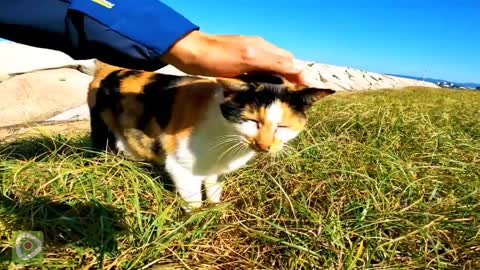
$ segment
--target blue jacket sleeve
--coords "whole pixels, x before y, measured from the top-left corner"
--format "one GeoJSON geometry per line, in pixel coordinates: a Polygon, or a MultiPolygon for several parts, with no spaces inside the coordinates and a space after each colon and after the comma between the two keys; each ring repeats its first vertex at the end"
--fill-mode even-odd
{"type": "Polygon", "coordinates": [[[72,0],[70,10],[77,11],[86,15],[107,26],[112,30],[128,38],[154,50],[157,54],[162,55],[167,52],[174,43],[188,33],[199,28],[172,9],[158,0],[111,0],[112,2],[105,0],[72,0]]]}
{"type": "Polygon", "coordinates": [[[13,1],[0,1],[0,36],[24,44],[63,51],[75,59],[86,59],[95,58],[114,65],[130,68],[149,70],[155,70],[164,66],[160,59],[177,41],[192,31],[200,29],[199,27],[171,8],[157,0],[42,0],[42,5],[38,5],[38,0],[17,0],[13,1]]]}

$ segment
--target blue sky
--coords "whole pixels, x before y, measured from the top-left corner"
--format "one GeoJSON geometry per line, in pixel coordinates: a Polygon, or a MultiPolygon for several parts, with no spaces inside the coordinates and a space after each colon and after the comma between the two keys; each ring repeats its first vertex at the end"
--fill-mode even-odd
{"type": "Polygon", "coordinates": [[[341,1],[303,0],[222,0],[164,0],[164,2],[200,26],[202,31],[214,34],[236,34],[260,36],[280,47],[290,50],[298,59],[317,61],[323,63],[353,67],[381,73],[391,73],[439,78],[461,82],[480,82],[480,0],[345,0],[341,1]]]}

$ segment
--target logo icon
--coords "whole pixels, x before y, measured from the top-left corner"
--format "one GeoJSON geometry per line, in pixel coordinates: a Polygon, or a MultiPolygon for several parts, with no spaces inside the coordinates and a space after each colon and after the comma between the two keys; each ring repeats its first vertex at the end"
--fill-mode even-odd
{"type": "Polygon", "coordinates": [[[92,2],[96,3],[105,7],[109,9],[113,8],[116,5],[112,3],[107,0],[92,0],[92,2]]]}
{"type": "Polygon", "coordinates": [[[13,238],[14,239],[13,248],[12,259],[15,263],[22,264],[38,263],[42,261],[43,257],[43,241],[44,239],[42,231],[16,231],[13,238]]]}

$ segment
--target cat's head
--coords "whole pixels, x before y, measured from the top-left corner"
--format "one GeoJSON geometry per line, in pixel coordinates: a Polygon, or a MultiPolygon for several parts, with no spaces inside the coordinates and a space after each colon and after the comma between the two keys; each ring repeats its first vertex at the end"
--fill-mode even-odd
{"type": "Polygon", "coordinates": [[[297,136],[304,129],[306,122],[306,111],[316,102],[328,95],[335,93],[335,90],[308,87],[303,85],[293,84],[281,77],[276,75],[259,73],[250,75],[243,75],[233,79],[220,79],[216,80],[223,86],[224,99],[220,106],[223,117],[229,122],[247,145],[258,152],[275,153],[282,149],[283,145],[297,136]]]}

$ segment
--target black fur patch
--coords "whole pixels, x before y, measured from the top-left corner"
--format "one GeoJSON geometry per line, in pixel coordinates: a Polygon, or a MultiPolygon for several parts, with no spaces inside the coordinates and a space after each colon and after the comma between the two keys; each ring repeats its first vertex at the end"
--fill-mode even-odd
{"type": "Polygon", "coordinates": [[[93,108],[90,112],[90,120],[91,136],[90,134],[91,139],[92,147],[99,150],[117,151],[114,135],[108,128],[101,118],[99,110],[97,108],[93,108]]]}
{"type": "Polygon", "coordinates": [[[172,109],[176,95],[176,88],[172,87],[165,87],[169,85],[175,85],[175,83],[179,78],[175,76],[171,76],[162,74],[155,74],[152,82],[146,85],[142,94],[138,96],[138,100],[144,105],[144,115],[139,121],[139,129],[143,130],[152,117],[153,117],[158,124],[162,129],[166,128],[172,116],[172,109]]]}
{"type": "Polygon", "coordinates": [[[157,138],[156,137],[152,145],[151,146],[151,151],[157,155],[161,155],[164,152],[161,141],[157,138]]]}
{"type": "Polygon", "coordinates": [[[255,73],[239,75],[236,78],[241,80],[247,83],[259,84],[264,83],[266,84],[281,85],[284,83],[283,78],[274,74],[261,72],[257,72],[255,73]]]}
{"type": "Polygon", "coordinates": [[[247,91],[239,92],[234,93],[230,99],[222,104],[221,105],[221,110],[224,117],[230,121],[238,123],[242,123],[241,115],[246,106],[250,106],[254,109],[258,109],[262,107],[267,107],[278,100],[290,105],[294,109],[303,114],[303,106],[301,106],[302,100],[295,92],[291,92],[281,85],[264,85],[264,89],[258,91],[254,88],[247,91]]]}
{"type": "Polygon", "coordinates": [[[136,76],[141,72],[133,70],[120,74],[120,69],[112,72],[101,81],[100,86],[96,93],[96,102],[93,108],[90,109],[90,121],[92,146],[97,149],[102,150],[107,149],[113,151],[117,151],[115,143],[115,138],[113,133],[108,128],[101,118],[100,113],[106,109],[109,109],[117,113],[121,112],[121,107],[119,106],[120,94],[120,85],[122,80],[127,77],[136,76]]]}
{"type": "Polygon", "coordinates": [[[121,108],[119,107],[120,91],[121,82],[126,78],[133,76],[138,76],[142,71],[129,70],[121,74],[119,69],[110,73],[106,78],[101,81],[100,86],[97,92],[96,103],[95,107],[102,108],[108,108],[112,110],[116,113],[120,113],[121,108]]]}
{"type": "Polygon", "coordinates": [[[280,84],[260,83],[255,86],[255,83],[248,91],[229,92],[230,96],[225,103],[221,104],[221,110],[224,117],[230,121],[238,123],[242,122],[241,116],[244,109],[248,106],[255,110],[263,107],[267,107],[277,100],[290,106],[295,111],[301,115],[306,116],[306,110],[323,94],[333,94],[335,91],[329,89],[309,88],[297,91],[290,91],[287,86],[280,84]]]}

